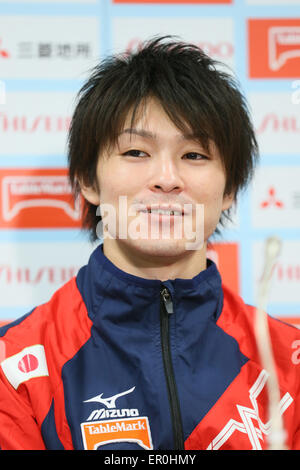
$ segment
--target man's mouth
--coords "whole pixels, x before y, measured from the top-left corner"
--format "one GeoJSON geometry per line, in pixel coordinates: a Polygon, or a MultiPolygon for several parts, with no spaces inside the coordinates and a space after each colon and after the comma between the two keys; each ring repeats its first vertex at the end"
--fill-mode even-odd
{"type": "Polygon", "coordinates": [[[162,215],[171,216],[180,216],[184,215],[183,211],[176,210],[170,209],[160,209],[148,208],[144,210],[139,211],[145,213],[162,215]]]}
{"type": "Polygon", "coordinates": [[[173,216],[177,217],[186,215],[186,209],[180,204],[172,204],[174,205],[166,204],[151,204],[149,205],[145,205],[139,208],[139,212],[157,215],[166,216],[173,216]]]}

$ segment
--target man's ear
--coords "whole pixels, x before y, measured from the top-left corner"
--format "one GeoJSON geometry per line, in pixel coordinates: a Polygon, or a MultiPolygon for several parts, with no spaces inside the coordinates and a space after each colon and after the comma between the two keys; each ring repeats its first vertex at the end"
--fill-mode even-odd
{"type": "Polygon", "coordinates": [[[235,192],[230,192],[232,193],[226,194],[223,196],[223,200],[222,211],[228,210],[232,205],[235,201],[235,192]]]}
{"type": "Polygon", "coordinates": [[[82,185],[80,183],[81,192],[82,196],[89,202],[94,205],[97,206],[100,204],[100,195],[98,190],[92,186],[88,186],[82,185]]]}

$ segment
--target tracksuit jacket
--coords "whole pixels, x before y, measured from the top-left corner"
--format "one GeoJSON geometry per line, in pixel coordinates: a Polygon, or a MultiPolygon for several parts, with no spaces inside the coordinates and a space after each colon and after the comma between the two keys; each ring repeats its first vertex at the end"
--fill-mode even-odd
{"type": "MultiPolygon", "coordinates": [[[[77,275],[56,292],[50,300],[16,321],[0,329],[1,350],[5,352],[0,368],[0,449],[47,449],[128,450],[265,449],[269,430],[267,385],[268,375],[261,365],[254,334],[254,308],[245,304],[242,299],[223,285],[215,264],[208,260],[206,269],[191,279],[178,279],[165,281],[144,279],[121,271],[106,258],[100,244],[77,275]]],[[[300,333],[298,329],[270,317],[269,323],[281,393],[280,409],[287,434],[286,442],[289,449],[300,449],[299,371],[300,365],[300,333]]]]}

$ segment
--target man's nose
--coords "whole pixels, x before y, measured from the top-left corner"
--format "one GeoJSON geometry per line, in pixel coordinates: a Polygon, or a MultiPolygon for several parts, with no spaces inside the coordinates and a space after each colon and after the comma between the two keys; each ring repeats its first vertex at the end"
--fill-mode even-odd
{"type": "Polygon", "coordinates": [[[169,192],[173,191],[180,192],[183,188],[184,184],[179,170],[178,165],[171,156],[163,156],[165,157],[158,158],[155,162],[152,169],[152,173],[150,181],[150,188],[154,191],[158,191],[169,192]]]}

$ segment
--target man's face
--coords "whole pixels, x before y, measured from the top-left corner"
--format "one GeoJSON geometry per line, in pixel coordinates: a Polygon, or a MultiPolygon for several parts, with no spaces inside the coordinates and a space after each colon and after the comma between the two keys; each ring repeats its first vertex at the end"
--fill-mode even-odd
{"type": "MultiPolygon", "coordinates": [[[[111,243],[122,243],[123,246],[151,256],[173,256],[182,255],[188,247],[202,248],[195,241],[206,241],[216,228],[222,211],[231,207],[233,196],[224,196],[226,179],[224,169],[216,147],[212,144],[209,154],[204,148],[191,134],[185,135],[172,123],[157,100],[149,99],[144,111],[131,129],[131,115],[129,115],[116,145],[105,155],[100,155],[97,167],[97,182],[100,193],[91,188],[86,188],[82,190],[84,196],[95,205],[101,205],[104,227],[111,243]],[[112,206],[115,212],[104,212],[112,206]],[[204,222],[201,218],[204,209],[204,222]]],[[[104,248],[106,240],[104,232],[104,248]]]]}

